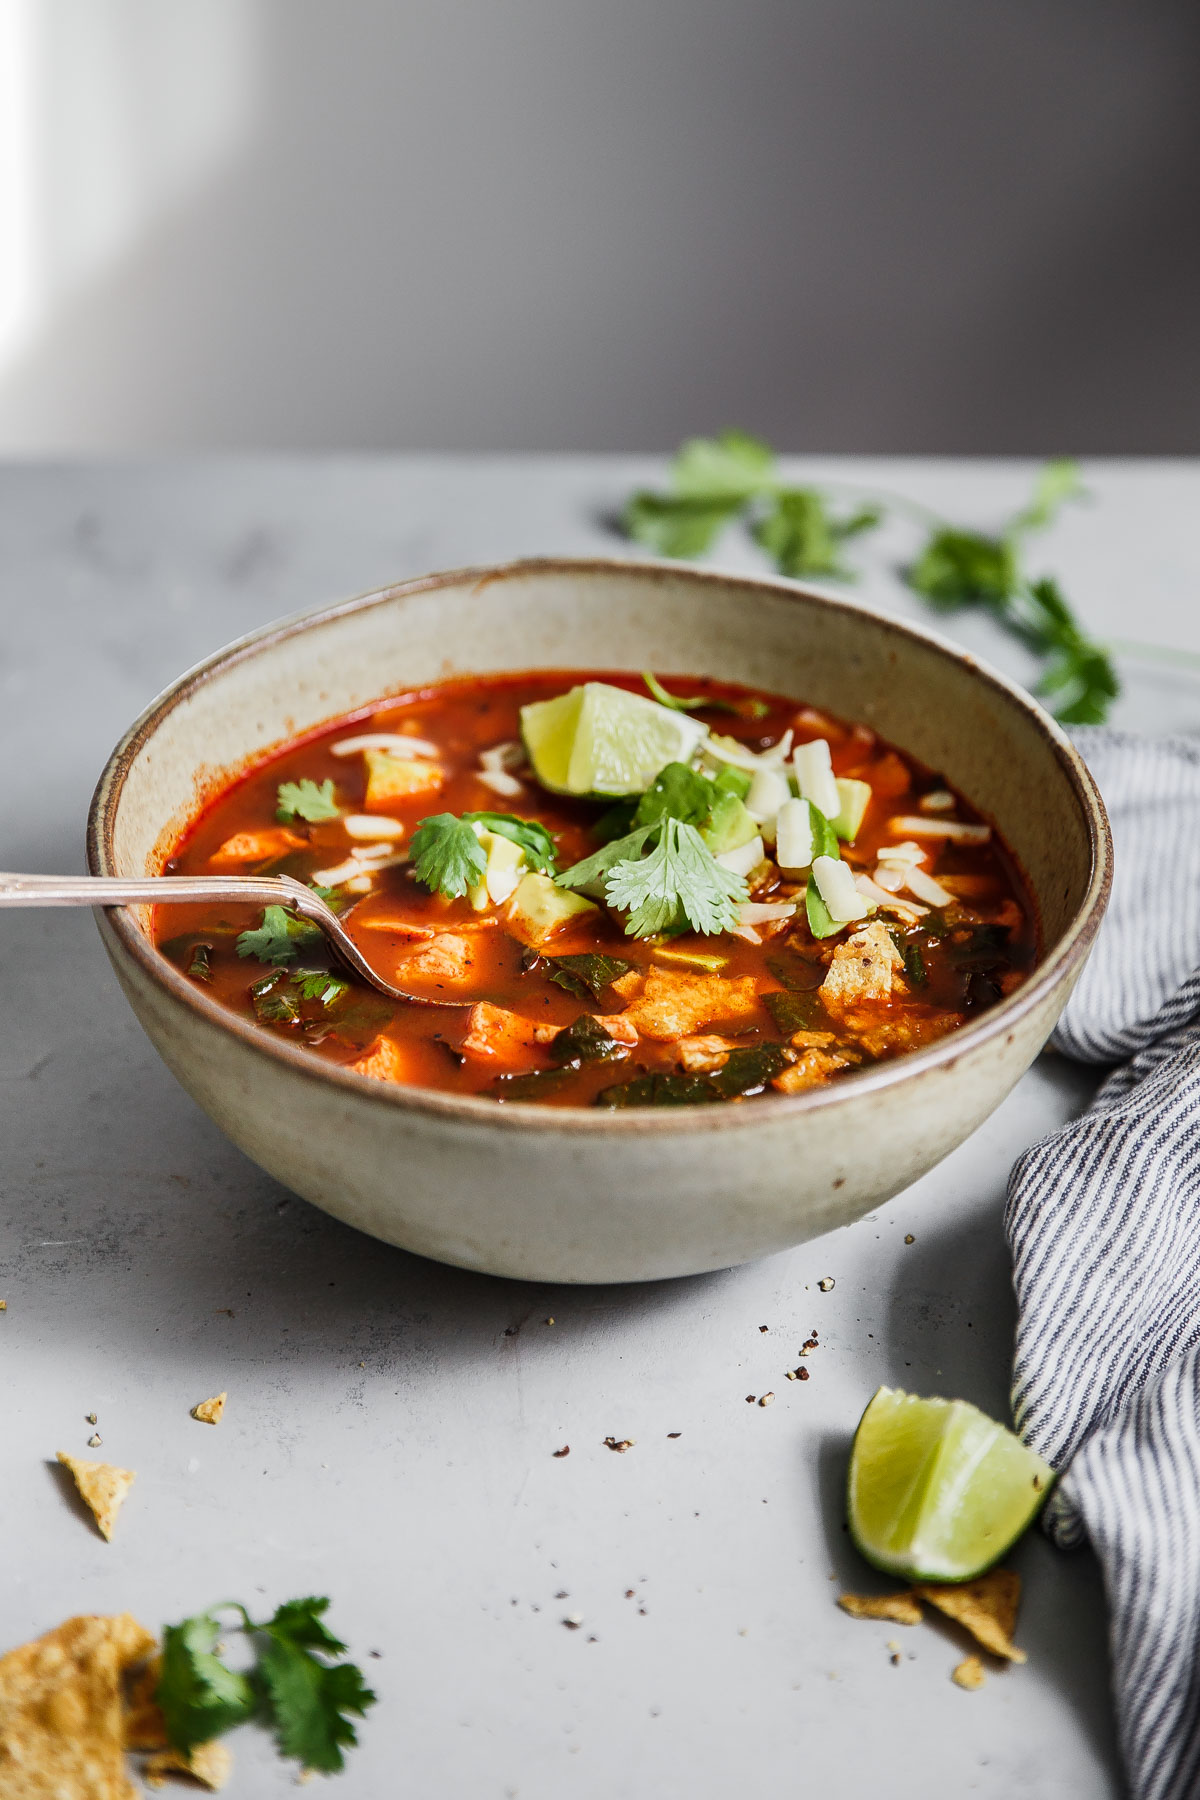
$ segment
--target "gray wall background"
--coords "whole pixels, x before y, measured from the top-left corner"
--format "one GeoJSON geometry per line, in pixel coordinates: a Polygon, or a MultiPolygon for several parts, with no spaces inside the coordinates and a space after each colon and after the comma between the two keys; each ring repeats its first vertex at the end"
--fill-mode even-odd
{"type": "Polygon", "coordinates": [[[736,421],[795,450],[1173,452],[1199,449],[1200,343],[1200,6],[1100,0],[340,0],[0,0],[13,35],[19,184],[9,195],[16,320],[0,363],[0,451],[243,446],[659,450],[688,433],[736,421]]]}

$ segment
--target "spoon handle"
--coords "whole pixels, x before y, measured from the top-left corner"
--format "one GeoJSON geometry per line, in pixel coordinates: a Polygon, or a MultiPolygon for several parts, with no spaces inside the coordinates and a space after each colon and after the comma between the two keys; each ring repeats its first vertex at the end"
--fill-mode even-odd
{"type": "Polygon", "coordinates": [[[115,906],[135,904],[235,902],[294,905],[298,895],[278,877],[175,876],[135,878],[45,875],[0,872],[0,906],[44,907],[49,906],[115,906]]]}

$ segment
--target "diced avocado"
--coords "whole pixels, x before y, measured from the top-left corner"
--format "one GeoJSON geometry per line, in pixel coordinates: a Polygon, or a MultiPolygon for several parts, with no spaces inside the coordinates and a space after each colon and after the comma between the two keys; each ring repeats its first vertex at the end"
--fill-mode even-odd
{"type": "Polygon", "coordinates": [[[724,854],[740,847],[759,835],[760,828],[746,808],[743,799],[732,793],[726,792],[718,795],[712,807],[708,823],[702,829],[701,834],[714,856],[724,854]]]}
{"type": "Polygon", "coordinates": [[[373,747],[365,750],[363,754],[367,775],[364,803],[367,809],[437,792],[443,786],[444,774],[440,764],[429,759],[405,758],[388,749],[373,747]]]}
{"type": "Polygon", "coordinates": [[[520,879],[516,872],[525,863],[524,850],[510,839],[487,829],[476,822],[473,827],[487,856],[487,863],[483,882],[467,891],[470,902],[475,911],[485,910],[489,904],[496,904],[508,899],[518,885],[520,879]]]}
{"type": "Polygon", "coordinates": [[[747,771],[727,765],[722,767],[714,780],[714,785],[718,794],[731,794],[744,801],[751,787],[752,775],[747,771]]]}
{"type": "Polygon", "coordinates": [[[872,790],[869,784],[861,780],[838,777],[836,783],[841,804],[838,814],[830,821],[838,837],[852,843],[859,831],[872,796],[872,790]]]}
{"type": "Polygon", "coordinates": [[[653,951],[654,960],[700,969],[713,974],[718,973],[728,965],[729,958],[704,952],[662,947],[656,947],[653,951]]]}
{"type": "Polygon", "coordinates": [[[557,886],[547,875],[530,873],[524,876],[513,894],[508,913],[509,928],[517,938],[531,948],[538,947],[583,915],[595,913],[598,909],[590,901],[557,886]]]}

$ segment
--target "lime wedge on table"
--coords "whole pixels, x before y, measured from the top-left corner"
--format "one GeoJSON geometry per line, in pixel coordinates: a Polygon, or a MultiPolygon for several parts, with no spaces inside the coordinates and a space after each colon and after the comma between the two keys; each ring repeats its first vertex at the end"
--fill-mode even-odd
{"type": "Polygon", "coordinates": [[[1051,1467],[1004,1428],[967,1402],[919,1397],[881,1386],[864,1412],[855,1436],[850,1463],[847,1498],[849,1529],[859,1550],[875,1566],[897,1576],[934,1581],[968,1581],[995,1562],[1024,1531],[1043,1502],[1054,1477],[1051,1467]]]}
{"type": "Polygon", "coordinates": [[[536,778],[551,791],[578,794],[630,795],[642,793],[670,761],[689,761],[697,745],[709,734],[706,726],[685,715],[631,692],[602,683],[586,683],[550,700],[530,703],[521,709],[521,730],[536,778]]]}

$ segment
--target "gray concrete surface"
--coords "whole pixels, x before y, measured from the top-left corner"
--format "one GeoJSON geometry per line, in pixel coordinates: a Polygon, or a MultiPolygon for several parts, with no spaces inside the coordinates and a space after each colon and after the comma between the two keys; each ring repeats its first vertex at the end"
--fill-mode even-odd
{"type": "MultiPolygon", "coordinates": [[[[361,1800],[667,1800],[767,1791],[922,1800],[930,1794],[1094,1800],[1118,1793],[1106,1676],[1104,1603],[1094,1562],[1030,1538],[1015,1556],[1028,1584],[1019,1633],[1030,1659],[967,1695],[948,1681],[962,1650],[950,1630],[853,1623],[832,1604],[839,1585],[868,1581],[840,1527],[840,1493],[849,1434],[868,1395],[884,1379],[1004,1409],[1012,1308],[999,1208],[1013,1155],[1086,1101],[1091,1077],[1048,1057],[957,1155],[869,1220],[774,1260],[702,1279],[620,1290],[540,1288],[485,1279],[428,1264],[354,1234],[284,1192],[234,1151],[166,1074],[126,1011],[86,914],[0,917],[4,1524],[2,1648],[81,1610],[131,1609],[154,1626],[231,1594],[257,1606],[322,1591],[380,1696],[342,1787],[361,1800]],[[84,1455],[95,1410],[105,1455],[139,1474],[111,1546],[95,1535],[47,1462],[60,1447],[84,1455]],[[193,1423],[189,1406],[224,1387],[231,1399],[219,1429],[193,1423]],[[782,1379],[812,1326],[822,1341],[805,1385],[782,1379]],[[606,1434],[637,1440],[625,1456],[603,1448],[606,1434]],[[745,1403],[773,1388],[771,1409],[745,1403]]],[[[113,741],[156,689],[222,641],[269,618],[425,568],[535,551],[621,551],[603,521],[647,463],[619,460],[269,459],[0,469],[0,866],[76,869],[90,787],[113,741]]],[[[1095,498],[1046,539],[1045,555],[1095,628],[1199,648],[1196,466],[1163,464],[1090,469],[1095,498]]],[[[1022,467],[888,462],[806,466],[914,494],[983,525],[1022,497],[1022,467]]],[[[1138,729],[1196,729],[1200,688],[1194,676],[1131,665],[1118,717],[1138,729]]],[[[238,1733],[232,1799],[289,1792],[295,1774],[252,1729],[238,1733]]],[[[869,548],[863,591],[875,604],[915,613],[890,570],[908,542],[901,527],[869,548]]],[[[984,621],[957,621],[963,639],[1020,673],[1020,655],[984,621]]],[[[733,537],[718,552],[726,564],[759,567],[755,551],[733,537]]]]}

